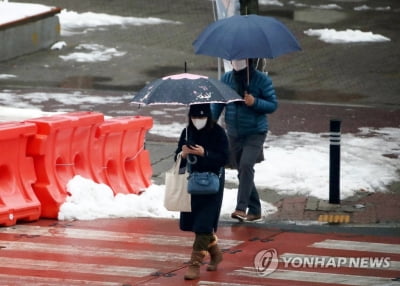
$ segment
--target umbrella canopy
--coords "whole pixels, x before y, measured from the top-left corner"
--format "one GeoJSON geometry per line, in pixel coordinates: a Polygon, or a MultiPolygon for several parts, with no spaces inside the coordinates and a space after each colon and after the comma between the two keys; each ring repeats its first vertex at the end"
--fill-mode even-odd
{"type": "Polygon", "coordinates": [[[228,60],[254,58],[275,58],[281,55],[300,50],[302,49],[294,36],[284,24],[272,17],[253,15],[237,15],[216,21],[206,27],[193,43],[195,53],[223,58],[228,60]]]}
{"type": "Polygon", "coordinates": [[[131,102],[139,104],[144,104],[148,105],[155,104],[177,104],[186,105],[204,103],[226,103],[234,101],[242,101],[243,99],[232,88],[218,80],[206,76],[187,73],[181,73],[183,74],[170,75],[156,80],[149,83],[134,96],[131,102]]]}

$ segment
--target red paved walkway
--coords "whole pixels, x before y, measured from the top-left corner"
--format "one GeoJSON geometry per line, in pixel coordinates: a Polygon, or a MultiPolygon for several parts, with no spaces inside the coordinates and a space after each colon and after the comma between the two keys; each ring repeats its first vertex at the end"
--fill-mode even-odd
{"type": "Polygon", "coordinates": [[[224,259],[217,272],[207,272],[203,266],[200,281],[184,281],[183,276],[185,272],[192,242],[192,234],[179,231],[175,219],[142,219],[113,219],[90,221],[60,222],[51,220],[42,220],[32,223],[0,228],[0,285],[165,285],[252,285],[380,285],[385,284],[400,285],[400,237],[376,236],[367,236],[348,234],[317,234],[292,232],[256,226],[249,224],[222,225],[219,231],[220,243],[225,252],[224,259]],[[267,269],[269,259],[256,261],[266,250],[275,251],[280,260],[276,270],[272,271],[274,259],[267,269]],[[254,266],[260,266],[259,272],[254,266]]]}

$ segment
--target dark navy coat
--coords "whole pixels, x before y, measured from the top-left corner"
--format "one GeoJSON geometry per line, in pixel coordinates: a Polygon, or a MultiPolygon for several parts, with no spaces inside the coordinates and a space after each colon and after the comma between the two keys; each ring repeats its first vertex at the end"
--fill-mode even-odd
{"type": "MultiPolygon", "coordinates": [[[[190,124],[188,130],[188,140],[191,145],[197,144],[203,146],[205,153],[204,157],[197,156],[197,162],[191,166],[192,171],[201,171],[199,172],[209,171],[218,174],[222,168],[222,174],[220,180],[220,189],[218,193],[213,195],[191,195],[191,204],[192,212],[182,212],[180,216],[180,229],[184,231],[192,231],[196,233],[211,233],[216,232],[222,203],[225,178],[224,167],[228,161],[229,154],[228,141],[225,131],[222,127],[215,123],[212,128],[206,127],[199,131],[190,124]]],[[[182,146],[187,143],[186,136],[186,127],[181,134],[175,154],[177,154],[182,151],[182,146]]],[[[187,164],[187,160],[182,160],[182,165],[187,164]]]]}

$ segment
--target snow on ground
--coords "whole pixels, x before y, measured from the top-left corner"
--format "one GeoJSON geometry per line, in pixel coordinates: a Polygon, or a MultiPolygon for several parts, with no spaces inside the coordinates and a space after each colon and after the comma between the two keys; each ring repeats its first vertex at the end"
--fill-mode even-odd
{"type": "Polygon", "coordinates": [[[342,31],[337,31],[333,29],[329,29],[325,28],[326,29],[310,29],[304,32],[307,36],[316,36],[322,41],[329,43],[343,43],[366,42],[375,42],[390,41],[390,39],[384,36],[370,32],[365,32],[358,30],[353,30],[349,29],[342,31]]]}
{"type": "Polygon", "coordinates": [[[146,25],[169,24],[182,24],[179,22],[173,21],[157,18],[151,17],[147,18],[133,17],[125,17],[100,13],[89,12],[79,13],[74,11],[70,11],[63,9],[59,15],[61,28],[62,28],[61,33],[62,36],[67,36],[79,33],[82,34],[87,33],[91,31],[101,29],[107,26],[116,25],[123,27],[131,25],[136,26],[146,25]]]}

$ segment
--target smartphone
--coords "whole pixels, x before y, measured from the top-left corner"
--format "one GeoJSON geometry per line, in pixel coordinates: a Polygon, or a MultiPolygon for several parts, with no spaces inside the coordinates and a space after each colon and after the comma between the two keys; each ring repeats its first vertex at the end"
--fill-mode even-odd
{"type": "Polygon", "coordinates": [[[193,144],[195,143],[191,140],[189,140],[186,142],[186,146],[191,149],[193,149],[196,144],[193,144]]]}

